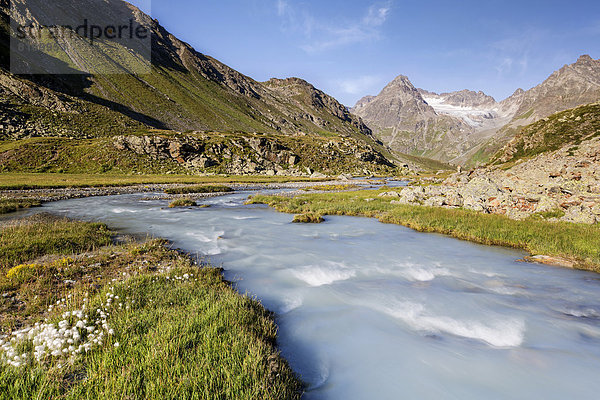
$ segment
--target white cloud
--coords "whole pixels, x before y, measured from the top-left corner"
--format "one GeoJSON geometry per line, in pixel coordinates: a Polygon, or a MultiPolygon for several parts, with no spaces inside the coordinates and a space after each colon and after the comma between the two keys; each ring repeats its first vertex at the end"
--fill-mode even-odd
{"type": "Polygon", "coordinates": [[[285,15],[289,5],[286,0],[278,0],[276,5],[277,11],[278,16],[281,17],[285,15]]]}
{"type": "Polygon", "coordinates": [[[355,20],[349,20],[335,24],[330,21],[316,18],[297,5],[293,6],[285,0],[278,0],[276,4],[276,11],[282,22],[282,29],[287,32],[293,31],[303,34],[305,43],[299,47],[308,53],[315,53],[352,44],[381,39],[381,27],[386,22],[391,10],[391,2],[374,4],[369,7],[362,18],[355,20]]]}
{"type": "Polygon", "coordinates": [[[514,59],[508,57],[501,60],[501,61],[495,68],[501,76],[507,73],[508,73],[512,70],[513,60],[514,59]]]}
{"type": "Polygon", "coordinates": [[[370,7],[367,14],[363,19],[363,23],[368,26],[380,26],[384,24],[386,20],[391,9],[389,1],[386,5],[382,6],[378,6],[374,5],[370,7]]]}
{"type": "Polygon", "coordinates": [[[353,78],[345,79],[336,81],[335,84],[341,91],[347,94],[355,95],[359,94],[361,95],[368,92],[374,88],[379,86],[382,82],[382,78],[380,76],[368,75],[353,78]]]}
{"type": "Polygon", "coordinates": [[[549,37],[549,33],[543,30],[537,29],[529,29],[506,37],[491,44],[490,49],[490,56],[497,66],[495,68],[500,76],[512,74],[523,75],[527,72],[529,66],[530,56],[539,45],[539,43],[545,41],[549,37]]]}

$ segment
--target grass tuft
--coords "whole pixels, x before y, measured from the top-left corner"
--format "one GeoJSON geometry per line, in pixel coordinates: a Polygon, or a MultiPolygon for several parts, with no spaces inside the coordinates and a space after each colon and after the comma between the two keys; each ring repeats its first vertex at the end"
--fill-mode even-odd
{"type": "Polygon", "coordinates": [[[180,198],[182,199],[177,199],[173,201],[169,204],[169,208],[186,207],[192,207],[197,206],[197,202],[192,199],[186,198],[180,198]]]}
{"type": "Polygon", "coordinates": [[[295,223],[320,223],[324,222],[324,218],[320,214],[314,213],[309,212],[309,213],[300,214],[295,216],[292,222],[295,223]]]}
{"type": "Polygon", "coordinates": [[[332,184],[328,185],[317,185],[305,188],[304,190],[307,191],[311,190],[320,191],[342,191],[354,189],[359,188],[359,186],[354,184],[332,184]]]}

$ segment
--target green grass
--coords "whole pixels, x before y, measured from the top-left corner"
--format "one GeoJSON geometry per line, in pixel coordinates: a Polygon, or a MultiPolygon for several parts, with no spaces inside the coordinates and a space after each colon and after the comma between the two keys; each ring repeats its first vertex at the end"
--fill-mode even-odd
{"type": "Polygon", "coordinates": [[[309,213],[299,214],[295,216],[292,222],[295,223],[320,223],[324,222],[323,216],[317,213],[307,212],[309,213]]]}
{"type": "Polygon", "coordinates": [[[554,218],[558,219],[562,218],[565,214],[565,212],[564,211],[560,209],[556,209],[556,210],[541,212],[536,213],[531,216],[531,218],[551,219],[554,218]]]}
{"type": "Polygon", "coordinates": [[[346,215],[376,217],[382,222],[403,225],[421,232],[432,232],[446,234],[456,238],[488,245],[498,245],[522,249],[536,255],[544,255],[561,257],[575,261],[578,268],[600,272],[600,226],[545,221],[538,218],[516,221],[500,215],[478,213],[473,211],[458,209],[437,208],[407,205],[392,205],[389,201],[376,197],[382,190],[339,193],[317,194],[307,194],[291,198],[279,196],[255,196],[250,199],[251,203],[267,204],[282,212],[298,214],[311,212],[323,215],[346,215]],[[368,202],[364,199],[373,199],[368,202]]]}
{"type": "Polygon", "coordinates": [[[36,207],[41,205],[41,202],[39,200],[27,198],[16,198],[14,199],[0,199],[0,214],[4,214],[14,212],[21,209],[26,209],[32,207],[36,207]]]}
{"type": "Polygon", "coordinates": [[[192,186],[173,188],[166,189],[164,193],[171,194],[185,194],[208,193],[220,193],[233,192],[234,190],[228,186],[218,185],[195,185],[197,186],[192,186]]]}
{"type": "Polygon", "coordinates": [[[177,199],[173,201],[169,204],[169,208],[186,207],[190,207],[197,206],[197,202],[192,199],[186,198],[180,198],[182,199],[177,199]]]}
{"type": "Polygon", "coordinates": [[[100,187],[154,184],[215,184],[238,183],[274,183],[297,182],[319,182],[325,179],[314,179],[302,177],[232,176],[203,176],[181,175],[137,175],[115,174],[71,174],[49,173],[0,173],[0,189],[7,190],[30,189],[100,187]]]}
{"type": "Polygon", "coordinates": [[[272,315],[254,299],[239,294],[224,280],[220,269],[196,266],[188,257],[166,247],[165,241],[155,240],[94,248],[100,244],[94,231],[100,224],[84,224],[92,231],[82,231],[82,223],[63,221],[43,216],[16,224],[9,238],[38,245],[36,254],[22,253],[18,259],[30,261],[32,257],[45,256],[36,263],[14,268],[13,240],[4,240],[4,230],[0,244],[0,289],[7,295],[0,298],[0,335],[41,322],[56,324],[65,318],[74,326],[76,317],[64,317],[63,312],[84,309],[90,322],[101,318],[97,309],[107,309],[106,322],[114,332],[107,333],[101,344],[72,358],[46,356],[40,363],[31,356],[33,347],[27,338],[17,346],[19,353],[29,354],[27,363],[19,367],[8,365],[2,359],[4,353],[0,349],[0,400],[43,398],[77,399],[86,398],[119,399],[300,399],[302,385],[275,348],[277,331],[272,315]],[[70,247],[56,241],[66,236],[57,227],[72,224],[82,242],[70,247]],[[54,254],[65,253],[66,248],[75,251],[95,250],[66,257],[54,254]],[[108,292],[115,296],[111,306],[106,301],[108,292]],[[31,272],[27,274],[10,273],[15,270],[31,272]]]}
{"type": "MultiPolygon", "coordinates": [[[[218,269],[177,268],[166,274],[136,276],[115,286],[113,293],[132,305],[129,310],[116,310],[111,313],[109,324],[115,331],[103,348],[84,355],[81,360],[58,369],[55,364],[47,366],[29,365],[21,369],[0,366],[0,399],[57,398],[73,399],[88,398],[117,399],[129,398],[168,399],[196,398],[201,399],[299,399],[299,384],[289,367],[280,359],[274,347],[277,329],[270,315],[256,301],[238,294],[223,281],[218,269]],[[172,278],[192,274],[199,281],[177,282],[172,278]]],[[[93,306],[98,306],[102,293],[92,301],[93,306]]]]}
{"type": "Polygon", "coordinates": [[[515,120],[524,119],[528,119],[533,114],[534,110],[535,109],[530,109],[530,110],[523,114],[514,118],[515,120]]]}
{"type": "Polygon", "coordinates": [[[559,112],[522,128],[510,143],[507,150],[497,152],[491,160],[495,163],[513,163],[519,159],[530,158],[542,153],[557,150],[570,144],[573,152],[581,142],[600,135],[600,103],[594,103],[559,112]]]}
{"type": "Polygon", "coordinates": [[[111,234],[105,225],[98,223],[92,223],[73,221],[44,214],[39,214],[28,218],[10,222],[4,225],[0,225],[0,269],[28,261],[46,254],[68,254],[93,250],[98,247],[111,244],[111,234]]]}

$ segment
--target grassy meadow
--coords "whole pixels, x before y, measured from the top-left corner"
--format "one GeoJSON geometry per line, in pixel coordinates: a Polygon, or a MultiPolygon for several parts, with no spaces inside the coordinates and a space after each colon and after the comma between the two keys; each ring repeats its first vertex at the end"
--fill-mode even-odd
{"type": "Polygon", "coordinates": [[[232,192],[235,190],[227,186],[221,185],[194,185],[196,186],[191,186],[172,188],[166,189],[164,193],[171,194],[186,194],[209,193],[225,193],[232,192]]]}
{"type": "Polygon", "coordinates": [[[302,385],[275,348],[277,331],[272,315],[255,300],[237,293],[222,277],[220,269],[195,265],[190,258],[168,248],[168,244],[160,240],[112,244],[111,232],[102,224],[71,221],[44,214],[0,224],[0,292],[5,293],[0,299],[0,399],[58,398],[63,399],[95,398],[110,399],[138,398],[159,399],[298,399],[302,391],[302,385]]]}

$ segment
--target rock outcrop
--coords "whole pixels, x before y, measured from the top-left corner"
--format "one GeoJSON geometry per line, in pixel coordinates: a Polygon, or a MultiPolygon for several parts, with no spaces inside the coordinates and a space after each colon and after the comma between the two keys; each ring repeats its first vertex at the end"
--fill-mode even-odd
{"type": "Polygon", "coordinates": [[[447,207],[458,207],[488,213],[502,214],[514,219],[522,219],[534,215],[548,220],[590,224],[600,222],[600,136],[580,143],[577,148],[566,146],[557,151],[547,152],[527,161],[523,161],[508,169],[498,168],[481,168],[466,172],[457,173],[437,185],[422,187],[408,187],[400,193],[401,201],[408,203],[447,207]]]}
{"type": "Polygon", "coordinates": [[[215,172],[239,175],[254,174],[305,176],[311,176],[317,172],[333,175],[343,172],[362,174],[383,173],[391,171],[394,167],[389,161],[370,146],[354,139],[323,140],[306,137],[293,139],[280,135],[224,134],[207,134],[198,132],[189,134],[151,135],[122,135],[114,137],[112,142],[115,149],[122,152],[127,151],[158,161],[165,160],[175,162],[189,171],[204,172],[215,172]]]}

